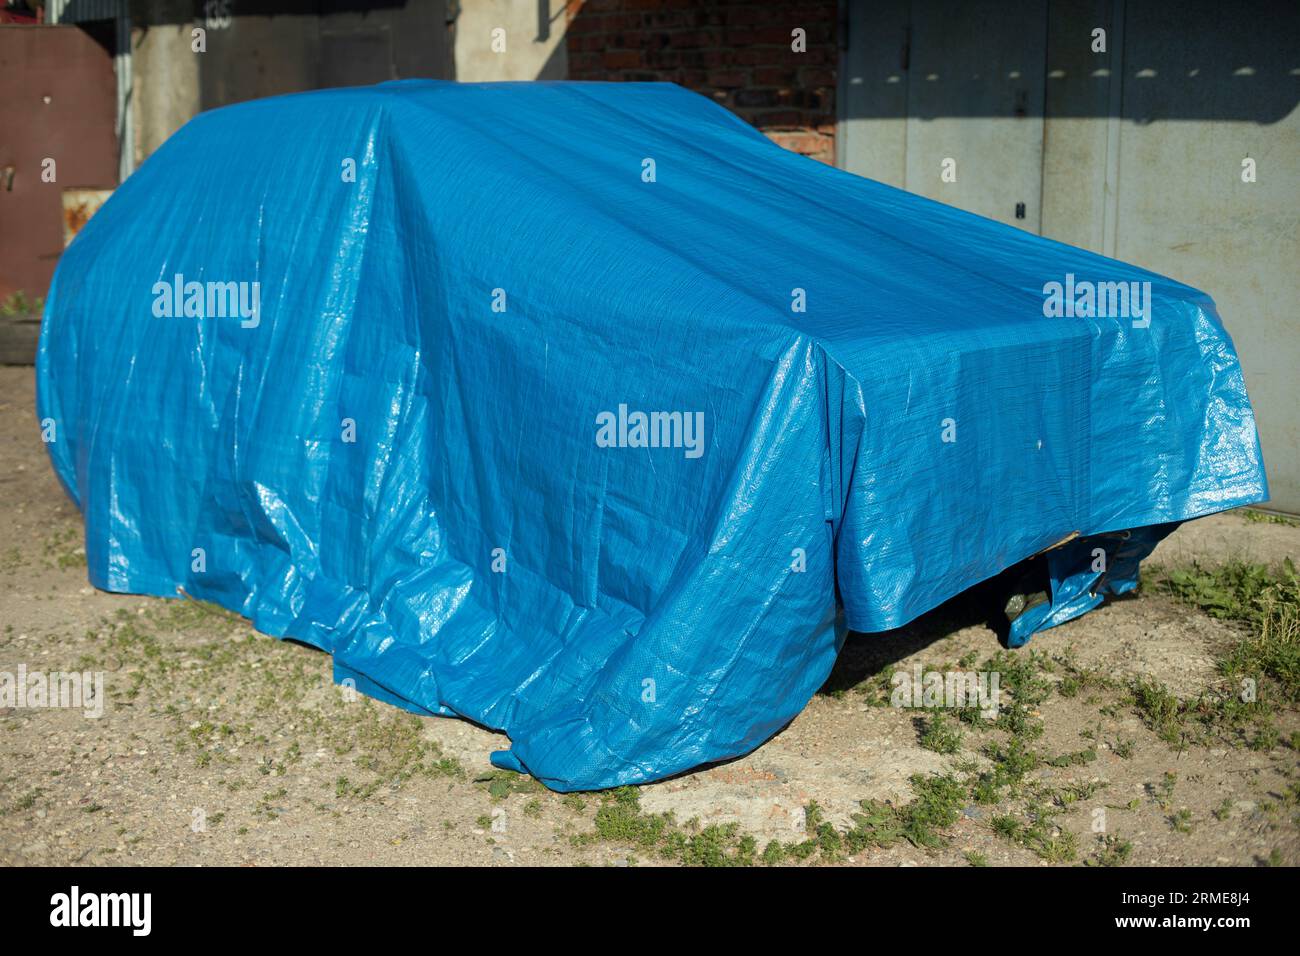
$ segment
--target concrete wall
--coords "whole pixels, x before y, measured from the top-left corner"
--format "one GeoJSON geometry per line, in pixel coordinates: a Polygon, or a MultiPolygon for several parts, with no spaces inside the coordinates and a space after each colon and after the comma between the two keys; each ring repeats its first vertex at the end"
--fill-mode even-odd
{"type": "Polygon", "coordinates": [[[841,82],[840,165],[851,170],[1057,239],[1147,267],[1210,293],[1238,349],[1258,422],[1275,509],[1300,514],[1300,395],[1295,384],[1300,358],[1300,198],[1300,62],[1300,8],[1251,0],[1226,5],[1212,0],[1091,0],[1003,4],[909,3],[904,0],[849,1],[848,45],[841,82]],[[1042,200],[1036,216],[1032,197],[1024,220],[1008,219],[1004,206],[1013,193],[1033,194],[1036,184],[1042,200]],[[1020,101],[1004,94],[1033,72],[1036,57],[1043,93],[1020,101]],[[938,181],[939,162],[947,155],[958,160],[958,183],[938,181]],[[1242,182],[1242,159],[1257,160],[1257,182],[1242,182]],[[1106,30],[1107,50],[1093,52],[1092,30],[1106,30]],[[952,56],[946,48],[973,50],[975,59],[952,56]],[[1030,146],[1036,131],[1042,137],[1038,157],[1030,146]],[[974,30],[972,8],[986,26],[974,30]]]}
{"type": "Polygon", "coordinates": [[[347,5],[318,3],[284,4],[284,11],[273,15],[243,14],[231,17],[229,27],[208,30],[208,52],[202,56],[201,104],[204,109],[240,101],[307,89],[368,84],[409,77],[448,78],[451,74],[450,46],[445,4],[439,0],[408,0],[390,5],[375,3],[371,9],[346,9],[347,5]]]}
{"type": "MultiPolygon", "coordinates": [[[[163,13],[164,4],[155,2],[149,12],[154,15],[153,26],[136,26],[132,31],[133,60],[132,81],[135,162],[137,167],[178,129],[200,110],[200,58],[190,50],[190,30],[193,24],[186,22],[171,22],[163,13]]],[[[172,4],[178,14],[181,4],[172,4]]]]}
{"type": "Polygon", "coordinates": [[[1119,130],[1115,255],[1197,286],[1212,295],[1239,351],[1261,435],[1274,507],[1300,514],[1300,258],[1300,77],[1293,72],[1300,64],[1300,7],[1290,6],[1290,25],[1254,16],[1245,4],[1191,3],[1181,12],[1182,26],[1170,31],[1161,10],[1130,0],[1125,31],[1124,121],[1119,130]],[[1213,115],[1192,121],[1160,122],[1170,94],[1154,82],[1131,78],[1147,70],[1157,75],[1185,74],[1200,69],[1183,94],[1213,115]],[[1242,160],[1248,156],[1257,160],[1257,182],[1242,182],[1242,160]],[[1258,118],[1232,119],[1241,107],[1256,109],[1258,118]]]}
{"type": "Polygon", "coordinates": [[[361,85],[408,77],[452,78],[452,28],[447,0],[356,0],[273,0],[257,5],[228,4],[228,15],[195,16],[195,4],[186,0],[140,0],[132,5],[133,42],[134,149],[141,162],[181,125],[200,111],[251,99],[327,87],[361,85]],[[205,51],[193,52],[192,30],[205,29],[205,51]]]}
{"type": "Polygon", "coordinates": [[[139,0],[133,5],[137,158],[141,162],[196,112],[246,100],[323,87],[365,85],[398,78],[423,77],[471,81],[564,79],[569,74],[565,33],[568,20],[565,4],[543,0],[327,0],[272,0],[260,5],[229,4],[229,15],[210,20],[195,15],[195,4],[186,0],[139,0]],[[192,29],[205,28],[206,52],[192,52],[192,29]],[[505,52],[493,49],[494,30],[504,30],[505,52]]]}
{"type": "Polygon", "coordinates": [[[455,73],[457,80],[472,82],[512,80],[561,80],[567,78],[568,66],[565,39],[566,17],[564,3],[541,0],[461,0],[456,20],[455,73]]]}

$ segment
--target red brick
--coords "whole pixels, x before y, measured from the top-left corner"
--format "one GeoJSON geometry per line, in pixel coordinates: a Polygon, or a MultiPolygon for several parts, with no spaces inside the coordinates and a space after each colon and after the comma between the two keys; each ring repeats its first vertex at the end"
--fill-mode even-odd
{"type": "Polygon", "coordinates": [[[727,28],[727,42],[740,46],[745,45],[783,45],[788,49],[793,39],[791,32],[794,27],[778,26],[769,26],[756,28],[727,28]]]}
{"type": "Polygon", "coordinates": [[[722,12],[722,18],[728,27],[743,28],[754,28],[767,26],[782,19],[784,15],[779,5],[774,6],[757,3],[746,3],[738,6],[725,8],[722,12]]]}
{"type": "Polygon", "coordinates": [[[836,0],[619,0],[571,0],[564,6],[571,25],[567,40],[570,79],[659,80],[678,83],[718,101],[789,149],[828,162],[834,161],[834,99],[839,52],[836,40],[838,17],[836,0]],[[791,32],[796,26],[805,29],[809,48],[802,54],[790,50],[791,32]]]}
{"type": "Polygon", "coordinates": [[[769,107],[777,104],[777,95],[775,91],[769,90],[746,89],[736,92],[734,99],[738,106],[747,107],[769,107]]]}
{"type": "Polygon", "coordinates": [[[678,67],[683,63],[682,51],[670,50],[648,50],[645,55],[645,65],[649,68],[670,70],[678,67]]]}
{"type": "Polygon", "coordinates": [[[803,113],[795,110],[762,110],[760,111],[749,111],[753,115],[749,117],[751,121],[764,127],[795,128],[806,126],[806,118],[803,113]]]}
{"type": "Polygon", "coordinates": [[[707,48],[718,46],[721,40],[721,32],[714,30],[706,29],[694,30],[673,31],[670,36],[670,45],[674,47],[707,48]]]}
{"type": "Polygon", "coordinates": [[[815,158],[828,163],[833,162],[834,148],[833,140],[814,134],[802,132],[795,132],[763,131],[775,143],[790,151],[815,158]]]}
{"type": "Polygon", "coordinates": [[[680,64],[684,67],[702,68],[713,64],[708,63],[706,55],[708,51],[692,50],[680,50],[674,51],[678,56],[680,64]]]}
{"type": "Polygon", "coordinates": [[[643,17],[641,25],[643,29],[659,31],[681,28],[693,28],[705,25],[700,17],[689,11],[672,11],[651,13],[643,17]]]}
{"type": "Polygon", "coordinates": [[[837,80],[835,71],[822,68],[803,68],[798,71],[798,83],[805,87],[835,87],[837,80]]]}
{"type": "Polygon", "coordinates": [[[750,84],[750,79],[746,73],[736,70],[717,70],[708,72],[707,83],[711,86],[725,88],[737,88],[744,87],[750,84]]]}
{"type": "Polygon", "coordinates": [[[603,57],[603,65],[608,69],[615,69],[636,68],[644,65],[644,54],[638,50],[612,50],[605,53],[603,57]]]}
{"type": "Polygon", "coordinates": [[[571,73],[581,72],[586,73],[591,71],[600,70],[602,59],[597,53],[580,53],[570,52],[568,60],[571,73]]]}
{"type": "Polygon", "coordinates": [[[763,86],[774,86],[783,87],[792,84],[795,78],[795,70],[777,67],[764,67],[754,70],[754,83],[763,86]]]}

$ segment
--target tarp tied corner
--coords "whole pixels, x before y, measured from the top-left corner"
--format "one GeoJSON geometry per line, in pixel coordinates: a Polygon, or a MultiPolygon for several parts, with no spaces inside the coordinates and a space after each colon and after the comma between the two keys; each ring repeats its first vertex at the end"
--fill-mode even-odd
{"type": "Polygon", "coordinates": [[[336,679],[418,713],[461,716],[507,733],[510,746],[493,760],[565,791],[645,782],[750,751],[795,716],[829,674],[846,630],[887,631],[1070,535],[1047,555],[1051,598],[1014,622],[1013,645],[1135,585],[1137,564],[1177,522],[1267,498],[1253,418],[1234,350],[1209,298],[1186,285],[829,168],[784,151],[712,102],[668,84],[462,84],[411,81],[255,101],[197,116],[116,192],[63,255],[47,304],[38,362],[38,414],[57,423],[51,461],[84,515],[90,580],[104,590],[207,599],[334,655],[336,679]]]}

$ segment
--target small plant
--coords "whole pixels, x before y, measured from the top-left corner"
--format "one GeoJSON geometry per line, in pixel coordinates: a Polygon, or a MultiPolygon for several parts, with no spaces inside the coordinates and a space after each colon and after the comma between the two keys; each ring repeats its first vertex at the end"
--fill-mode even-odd
{"type": "Polygon", "coordinates": [[[1038,840],[1032,847],[1044,860],[1053,863],[1069,862],[1076,859],[1078,848],[1077,837],[1071,832],[1067,830],[1061,830],[1058,834],[1038,840]]]}
{"type": "Polygon", "coordinates": [[[1294,562],[1288,557],[1276,571],[1263,564],[1234,561],[1208,570],[1198,565],[1169,572],[1164,581],[1166,590],[1182,601],[1193,604],[1214,617],[1241,622],[1249,626],[1251,634],[1236,645],[1219,663],[1221,675],[1235,682],[1245,678],[1264,678],[1275,684],[1280,695],[1292,703],[1300,701],[1300,582],[1294,562]]]}
{"type": "Polygon", "coordinates": [[[1048,765],[1057,768],[1085,765],[1097,760],[1097,752],[1095,748],[1089,748],[1085,750],[1060,755],[1047,761],[1048,765]]]}
{"type": "Polygon", "coordinates": [[[22,315],[42,315],[44,306],[44,297],[29,298],[25,291],[17,290],[0,302],[0,314],[7,316],[22,315]]]}
{"type": "Polygon", "coordinates": [[[1283,515],[1250,509],[1243,509],[1240,513],[1247,522],[1274,524],[1294,527],[1298,524],[1296,520],[1283,515]]]}
{"type": "Polygon", "coordinates": [[[861,801],[861,812],[853,816],[855,826],[845,834],[846,846],[851,853],[870,846],[884,847],[905,840],[918,847],[938,847],[944,842],[939,831],[953,824],[959,819],[966,792],[965,788],[951,776],[931,776],[914,775],[910,780],[917,798],[901,808],[876,801],[861,801]]]}
{"type": "Polygon", "coordinates": [[[924,748],[940,754],[948,755],[957,753],[961,749],[962,735],[961,731],[951,724],[944,715],[937,713],[926,719],[924,730],[920,738],[920,745],[924,748]]]}
{"type": "Polygon", "coordinates": [[[1092,781],[1081,784],[1070,784],[1057,791],[1053,799],[1058,806],[1067,807],[1079,801],[1089,799],[1106,786],[1104,781],[1092,781]]]}
{"type": "Polygon", "coordinates": [[[1114,835],[1098,836],[1098,849],[1094,856],[1085,861],[1086,865],[1107,867],[1122,865],[1128,861],[1132,853],[1133,847],[1131,842],[1122,839],[1114,835]]]}
{"type": "Polygon", "coordinates": [[[1014,842],[1018,842],[1021,826],[1019,822],[1015,817],[1008,814],[1002,814],[992,818],[990,822],[991,828],[995,834],[1014,842]]]}
{"type": "Polygon", "coordinates": [[[1257,730],[1255,734],[1250,740],[1248,745],[1250,749],[1259,752],[1270,751],[1281,744],[1281,736],[1277,729],[1270,723],[1266,723],[1257,730]]]}
{"type": "Polygon", "coordinates": [[[515,793],[533,794],[542,792],[544,788],[535,778],[507,770],[495,770],[476,778],[475,782],[485,786],[494,801],[503,800],[515,793]]]}
{"type": "Polygon", "coordinates": [[[1141,720],[1165,742],[1175,744],[1180,741],[1183,733],[1183,714],[1179,701],[1164,685],[1150,678],[1143,678],[1132,681],[1130,688],[1134,706],[1141,720]]]}
{"type": "Polygon", "coordinates": [[[1149,795],[1162,810],[1170,810],[1173,796],[1177,781],[1177,775],[1171,772],[1166,772],[1159,784],[1147,784],[1146,789],[1149,795]]]}

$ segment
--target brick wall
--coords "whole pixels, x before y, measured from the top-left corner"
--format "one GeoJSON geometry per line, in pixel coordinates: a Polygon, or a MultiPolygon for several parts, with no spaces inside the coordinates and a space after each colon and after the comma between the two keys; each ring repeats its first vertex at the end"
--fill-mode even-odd
{"type": "Polygon", "coordinates": [[[833,165],[837,47],[837,3],[833,0],[774,2],[767,0],[575,0],[568,5],[567,48],[570,80],[671,81],[711,97],[749,122],[784,147],[833,165]],[[791,46],[794,28],[806,30],[806,52],[793,52],[791,46]]]}

